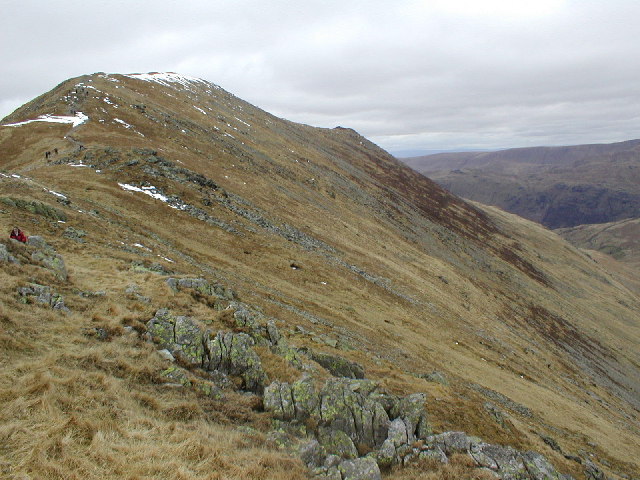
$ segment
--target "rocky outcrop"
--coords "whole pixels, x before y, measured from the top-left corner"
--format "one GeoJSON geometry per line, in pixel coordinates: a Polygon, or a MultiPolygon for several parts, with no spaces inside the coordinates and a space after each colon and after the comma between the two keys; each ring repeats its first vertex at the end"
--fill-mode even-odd
{"type": "Polygon", "coordinates": [[[371,447],[380,446],[387,437],[389,422],[388,414],[376,397],[378,387],[375,382],[364,380],[350,380],[339,378],[331,378],[317,391],[311,379],[307,377],[292,384],[275,382],[266,388],[264,394],[264,404],[267,411],[273,412],[274,416],[283,420],[303,420],[310,418],[321,427],[346,433],[355,444],[363,444],[371,447]]]}
{"type": "Polygon", "coordinates": [[[2,244],[0,244],[0,262],[7,262],[17,264],[18,260],[8,252],[6,245],[2,244]]]}
{"type": "Polygon", "coordinates": [[[244,333],[225,332],[221,331],[214,336],[210,330],[206,330],[194,319],[183,316],[173,316],[166,308],[157,311],[155,316],[147,323],[147,334],[148,338],[158,344],[160,348],[168,350],[175,358],[190,367],[197,367],[226,374],[238,376],[242,379],[244,389],[261,394],[267,381],[267,377],[262,367],[260,359],[253,349],[255,343],[251,337],[244,333]]]}
{"type": "Polygon", "coordinates": [[[351,438],[346,433],[341,430],[337,430],[329,428],[321,428],[318,432],[319,443],[327,454],[337,456],[344,459],[354,459],[358,457],[358,452],[351,438]]]}
{"type": "Polygon", "coordinates": [[[411,443],[418,438],[424,438],[432,433],[428,420],[427,413],[425,408],[426,398],[426,394],[422,393],[416,393],[400,399],[391,409],[391,416],[402,420],[406,428],[408,439],[407,443],[411,443]]]}
{"type": "Polygon", "coordinates": [[[52,291],[50,287],[37,284],[30,284],[17,290],[21,300],[25,303],[30,303],[34,302],[50,306],[53,310],[60,310],[65,312],[69,312],[69,310],[65,305],[62,295],[52,291]]]}
{"type": "Polygon", "coordinates": [[[160,376],[168,381],[163,385],[170,387],[179,387],[190,388],[208,397],[219,400],[224,399],[224,394],[222,388],[212,381],[195,376],[186,370],[175,365],[173,365],[161,372],[160,376]]]}
{"type": "Polygon", "coordinates": [[[449,432],[433,435],[425,406],[426,394],[418,393],[396,398],[381,391],[376,383],[368,380],[351,380],[343,378],[330,378],[321,387],[317,387],[312,377],[308,375],[293,383],[272,382],[264,391],[264,408],[279,420],[318,426],[314,431],[304,430],[315,437],[301,454],[318,479],[367,479],[380,478],[380,468],[387,468],[393,465],[402,465],[422,459],[433,459],[446,464],[452,454],[466,454],[473,460],[477,468],[490,470],[499,478],[506,480],[565,480],[569,478],[557,472],[545,457],[535,452],[521,452],[511,447],[489,444],[476,437],[469,436],[463,432],[449,432]],[[365,457],[358,458],[358,446],[366,446],[371,452],[365,457]]]}
{"type": "Polygon", "coordinates": [[[433,371],[433,372],[422,374],[418,376],[422,378],[429,382],[435,383],[439,383],[445,386],[449,384],[447,377],[444,373],[437,371],[433,371]]]}
{"type": "Polygon", "coordinates": [[[63,233],[63,236],[79,243],[86,243],[86,240],[84,238],[88,234],[83,230],[68,226],[63,233]]]}
{"type": "Polygon", "coordinates": [[[235,296],[233,291],[220,284],[211,284],[203,278],[175,278],[174,277],[167,279],[166,283],[175,292],[186,289],[191,289],[203,295],[210,296],[215,296],[222,299],[233,300],[235,296]]]}
{"type": "Polygon", "coordinates": [[[364,368],[359,364],[346,359],[342,356],[318,352],[310,352],[311,359],[315,361],[330,372],[333,375],[337,377],[343,377],[355,379],[364,379],[364,368]]]}
{"type": "Polygon", "coordinates": [[[161,349],[167,349],[172,355],[188,365],[198,367],[204,367],[206,359],[203,339],[204,331],[202,327],[194,320],[188,317],[180,316],[174,316],[166,309],[162,309],[157,311],[155,315],[147,324],[147,333],[150,339],[159,345],[161,349]]]}
{"type": "Polygon", "coordinates": [[[67,219],[66,214],[61,210],[44,203],[36,201],[31,201],[20,198],[10,197],[0,197],[0,202],[8,206],[28,211],[29,213],[40,215],[48,219],[55,221],[66,221],[67,219]]]}
{"type": "Polygon", "coordinates": [[[41,236],[30,236],[26,244],[34,248],[33,252],[31,254],[32,261],[40,264],[47,269],[51,271],[60,279],[64,281],[68,280],[68,276],[64,260],[61,255],[58,254],[53,247],[48,244],[41,236]]]}
{"type": "Polygon", "coordinates": [[[368,457],[344,461],[337,467],[342,476],[342,480],[381,480],[381,473],[375,459],[368,457]]]}
{"type": "MultiPolygon", "coordinates": [[[[535,452],[521,452],[511,447],[490,444],[461,432],[447,432],[434,435],[428,419],[426,393],[416,393],[400,397],[389,395],[373,380],[347,378],[358,371],[357,365],[341,357],[314,353],[289,346],[278,330],[273,319],[266,320],[260,311],[240,302],[232,301],[234,323],[242,332],[219,331],[215,334],[193,319],[182,316],[174,316],[167,310],[159,310],[148,323],[148,336],[166,351],[165,358],[177,358],[188,366],[202,368],[211,378],[196,375],[175,365],[162,372],[168,386],[192,388],[214,398],[223,398],[223,388],[234,387],[227,375],[241,380],[241,389],[262,395],[264,409],[274,417],[275,430],[269,436],[277,445],[297,453],[317,479],[352,480],[376,480],[381,478],[380,469],[427,459],[447,463],[453,454],[468,455],[477,468],[493,472],[497,478],[508,480],[565,480],[569,479],[556,471],[546,458],[535,452]],[[292,352],[301,357],[310,357],[336,375],[321,383],[308,371],[298,380],[292,383],[275,381],[270,384],[254,347],[258,342],[271,347],[272,352],[285,356],[292,352]]],[[[191,288],[211,292],[207,283],[182,282],[181,288],[191,288]]]]}
{"type": "MultiPolygon", "coordinates": [[[[163,265],[157,262],[153,262],[133,261],[130,268],[131,271],[137,273],[150,273],[162,275],[170,275],[174,273],[163,265]]],[[[138,253],[138,251],[134,249],[130,249],[126,251],[129,251],[133,253],[138,253]]]]}
{"type": "Polygon", "coordinates": [[[262,393],[268,380],[267,376],[262,367],[260,359],[252,348],[255,344],[252,338],[245,333],[219,332],[215,338],[208,340],[205,344],[209,363],[204,366],[209,370],[215,370],[234,375],[239,375],[243,380],[243,388],[257,393],[262,393]]]}

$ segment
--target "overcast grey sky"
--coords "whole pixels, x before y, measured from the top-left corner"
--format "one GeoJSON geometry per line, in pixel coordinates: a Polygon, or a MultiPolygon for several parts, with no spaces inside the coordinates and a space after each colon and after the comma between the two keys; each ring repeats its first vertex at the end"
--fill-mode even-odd
{"type": "Polygon", "coordinates": [[[349,126],[390,151],[483,148],[613,142],[640,137],[640,0],[269,0],[180,0],[0,0],[0,61],[0,118],[69,77],[100,71],[111,73],[171,71],[207,79],[274,115],[316,126],[330,127],[349,126]]]}

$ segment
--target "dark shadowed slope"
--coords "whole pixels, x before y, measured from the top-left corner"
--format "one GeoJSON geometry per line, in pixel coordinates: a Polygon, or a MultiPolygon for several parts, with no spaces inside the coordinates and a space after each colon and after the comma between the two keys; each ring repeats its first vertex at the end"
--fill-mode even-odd
{"type": "Polygon", "coordinates": [[[428,176],[455,194],[487,204],[494,205],[552,228],[569,227],[583,224],[600,223],[640,217],[640,139],[604,145],[587,145],[564,147],[543,147],[512,149],[495,152],[453,153],[403,159],[409,165],[428,176]]]}

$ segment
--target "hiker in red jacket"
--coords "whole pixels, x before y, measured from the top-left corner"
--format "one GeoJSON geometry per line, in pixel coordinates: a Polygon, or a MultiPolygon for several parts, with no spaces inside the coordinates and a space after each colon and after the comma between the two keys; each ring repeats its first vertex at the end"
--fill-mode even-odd
{"type": "Polygon", "coordinates": [[[19,228],[15,227],[12,231],[10,235],[10,238],[25,243],[27,242],[27,238],[26,236],[19,228]]]}

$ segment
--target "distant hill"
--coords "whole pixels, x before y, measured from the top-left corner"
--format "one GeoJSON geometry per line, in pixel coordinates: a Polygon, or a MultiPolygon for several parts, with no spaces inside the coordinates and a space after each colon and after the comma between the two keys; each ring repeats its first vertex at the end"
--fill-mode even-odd
{"type": "Polygon", "coordinates": [[[474,152],[446,153],[401,159],[408,165],[432,179],[453,193],[485,204],[494,205],[551,228],[562,228],[585,224],[603,223],[640,217],[640,139],[620,143],[556,147],[540,147],[511,149],[493,152],[474,152]]]}

